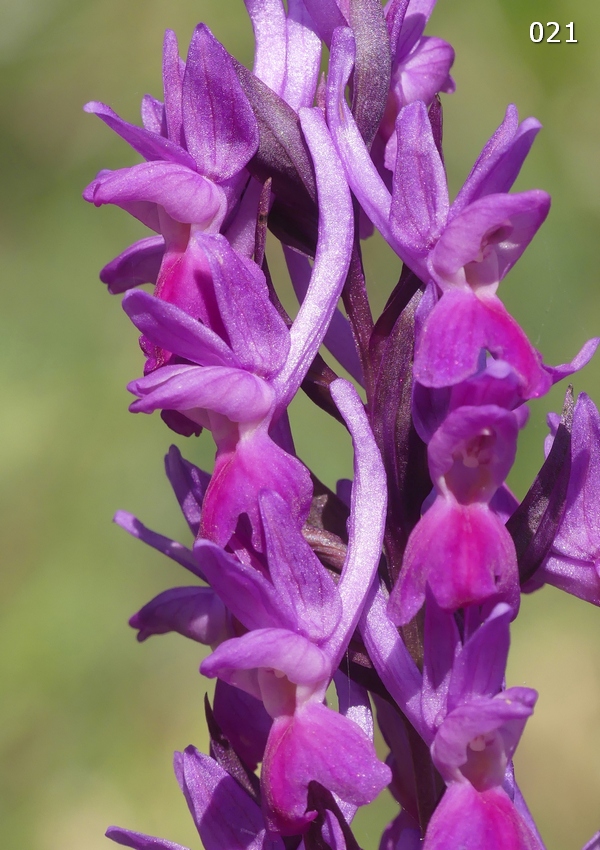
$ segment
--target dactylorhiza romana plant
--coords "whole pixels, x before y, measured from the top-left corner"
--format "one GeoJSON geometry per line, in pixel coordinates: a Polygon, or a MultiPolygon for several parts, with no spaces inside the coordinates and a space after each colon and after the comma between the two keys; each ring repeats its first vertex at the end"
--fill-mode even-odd
{"type": "MultiPolygon", "coordinates": [[[[510,624],[519,611],[520,595],[547,583],[600,605],[600,416],[590,398],[567,391],[562,414],[551,417],[545,462],[521,504],[506,486],[528,404],[587,363],[600,340],[589,340],[569,364],[549,367],[499,299],[498,288],[549,213],[550,198],[543,190],[510,191],[538,131],[537,119],[520,120],[511,104],[451,204],[443,165],[440,92],[452,93],[453,47],[423,32],[435,0],[299,0],[245,0],[257,42],[253,72],[240,65],[202,24],[197,26],[184,62],[173,31],[164,35],[164,100],[144,96],[141,127],[127,122],[101,102],[86,105],[143,157],[139,165],[98,174],[83,196],[97,206],[116,203],[153,232],[108,263],[100,275],[139,331],[145,370],[129,384],[132,412],[159,412],[169,429],[188,437],[210,430],[216,446],[214,470],[204,473],[172,446],[166,457],[167,475],[191,531],[188,546],[149,530],[132,515],[119,511],[116,522],[195,576],[192,584],[164,591],[130,618],[140,640],[172,630],[211,649],[199,671],[217,682],[213,704],[206,703],[210,755],[189,747],[175,756],[175,772],[206,850],[357,850],[351,825],[354,813],[388,786],[398,802],[397,818],[382,826],[381,850],[528,850],[544,847],[515,779],[511,760],[538,693],[505,683],[510,624]],[[351,433],[354,453],[354,481],[340,481],[334,494],[297,458],[286,408],[300,388],[351,433]],[[398,280],[380,317],[372,318],[360,247],[376,228],[398,256],[398,280]],[[293,321],[282,306],[264,254],[267,228],[280,240],[300,307],[293,321]],[[318,352],[323,344],[355,383],[339,378],[318,352]],[[374,750],[374,714],[390,753],[383,763],[374,750]],[[331,681],[337,690],[338,710],[324,700],[331,681]],[[323,43],[328,49],[328,71],[319,77],[323,43]]],[[[179,844],[112,826],[107,837],[134,850],[181,850],[179,844]]],[[[600,847],[600,833],[586,847],[600,847]]]]}

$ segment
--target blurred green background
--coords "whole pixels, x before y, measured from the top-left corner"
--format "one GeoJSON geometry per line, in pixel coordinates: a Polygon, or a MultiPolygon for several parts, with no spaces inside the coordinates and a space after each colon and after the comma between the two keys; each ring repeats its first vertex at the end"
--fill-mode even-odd
{"type": "MultiPolygon", "coordinates": [[[[0,844],[7,850],[93,850],[110,846],[102,833],[111,822],[198,847],[199,842],[170,769],[171,752],[192,743],[205,748],[201,700],[205,686],[197,672],[201,648],[174,635],[137,645],[126,618],[158,591],[186,581],[178,568],[110,524],[117,507],[132,511],[151,527],[187,542],[186,532],[162,471],[162,457],[173,438],[157,417],[130,416],[125,385],[142,367],[134,329],[97,279],[98,269],[143,231],[119,209],[96,210],[81,201],[80,192],[100,168],[117,168],[137,161],[128,147],[80,107],[89,99],[103,99],[129,120],[137,120],[139,100],[146,91],[161,97],[161,45],[164,28],[176,29],[184,56],[194,25],[202,19],[247,66],[252,62],[251,31],[240,0],[177,0],[0,0],[1,187],[0,244],[3,284],[0,314],[3,402],[0,412],[0,538],[3,549],[0,602],[0,844]]],[[[550,363],[566,362],[588,337],[600,333],[600,293],[597,268],[600,218],[599,107],[600,63],[600,4],[587,0],[440,0],[428,30],[455,44],[457,94],[445,97],[445,146],[450,185],[455,193],[481,147],[513,100],[523,116],[536,115],[545,125],[519,181],[519,188],[543,187],[554,196],[550,219],[501,289],[504,300],[550,363]],[[529,41],[531,21],[574,22],[577,43],[546,44],[529,41]]],[[[600,825],[600,612],[549,588],[525,600],[514,630],[509,684],[537,687],[542,695],[518,752],[517,774],[549,849],[578,848],[600,825]]],[[[299,453],[328,484],[350,472],[350,454],[335,425],[300,400],[293,407],[299,453]]],[[[548,399],[535,403],[512,483],[522,496],[541,461],[545,411],[561,407],[562,387],[548,399]]],[[[371,242],[366,250],[375,304],[381,306],[398,274],[398,262],[380,242],[371,242]]],[[[391,805],[382,799],[372,818],[361,816],[358,831],[364,850],[374,850],[391,805]]],[[[195,441],[178,440],[186,456],[209,468],[213,451],[209,434],[195,441]]],[[[575,384],[600,402],[600,366],[596,362],[576,377],[575,384]]]]}

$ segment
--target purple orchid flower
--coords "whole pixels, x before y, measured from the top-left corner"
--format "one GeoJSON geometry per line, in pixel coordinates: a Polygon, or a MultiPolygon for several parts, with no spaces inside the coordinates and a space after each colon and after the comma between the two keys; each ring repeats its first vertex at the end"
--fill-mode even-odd
{"type": "MultiPolygon", "coordinates": [[[[218,763],[190,746],[182,753],[176,753],[174,763],[176,776],[189,808],[205,850],[266,850],[284,850],[284,844],[280,838],[267,833],[260,807],[218,763]]],[[[106,835],[117,844],[138,850],[188,850],[173,842],[113,826],[107,830],[106,835]]]]}
{"type": "Polygon", "coordinates": [[[447,789],[429,824],[423,845],[426,850],[447,850],[459,846],[469,850],[489,846],[510,850],[544,850],[539,838],[504,787],[508,768],[527,719],[531,714],[537,698],[536,691],[520,687],[502,690],[509,643],[509,624],[514,615],[509,606],[500,604],[462,646],[453,618],[438,609],[433,599],[429,599],[426,616],[423,700],[424,713],[436,729],[431,749],[432,759],[447,785],[447,789]]]}
{"type": "Polygon", "coordinates": [[[270,578],[243,564],[208,541],[197,540],[195,552],[214,589],[249,632],[222,644],[200,665],[203,675],[217,676],[262,700],[273,721],[265,752],[261,775],[262,797],[268,827],[283,834],[303,833],[317,813],[306,812],[308,783],[315,779],[352,807],[369,803],[390,780],[390,770],[378,761],[369,737],[357,722],[326,707],[322,700],[356,625],[379,560],[385,510],[385,474],[360,400],[351,386],[340,379],[332,384],[332,394],[351,432],[355,451],[355,470],[347,557],[337,586],[296,529],[288,508],[276,493],[262,492],[259,501],[270,578]]]}
{"type": "Polygon", "coordinates": [[[262,489],[276,490],[291,508],[299,527],[308,513],[312,489],[306,467],[274,443],[268,431],[286,409],[318,351],[345,280],[352,236],[352,220],[349,193],[319,110],[301,110],[301,120],[315,163],[320,200],[319,241],[308,292],[289,331],[269,300],[265,277],[257,265],[236,254],[221,235],[204,238],[203,253],[210,271],[215,304],[213,330],[172,306],[140,290],[126,294],[122,306],[143,335],[158,347],[177,356],[181,363],[166,365],[128,386],[139,399],[131,405],[132,411],[149,413],[157,409],[179,411],[193,422],[212,431],[217,444],[216,466],[203,504],[202,535],[224,546],[233,533],[240,513],[248,513],[253,529],[253,546],[261,548],[256,494],[262,489]]]}
{"type": "Polygon", "coordinates": [[[585,393],[581,393],[575,406],[571,439],[571,470],[564,513],[549,555],[543,564],[524,587],[525,591],[532,591],[547,583],[557,587],[596,605],[600,605],[600,504],[598,495],[600,491],[600,414],[592,401],[585,393]]]}
{"type": "Polygon", "coordinates": [[[427,586],[431,590],[439,605],[447,610],[488,602],[507,601],[517,611],[519,602],[518,572],[514,545],[500,518],[490,508],[490,501],[503,482],[514,461],[518,428],[517,416],[495,405],[461,407],[451,412],[431,439],[428,448],[429,467],[436,497],[409,537],[399,579],[390,596],[389,614],[399,625],[408,623],[424,603],[427,586]]]}
{"type": "Polygon", "coordinates": [[[495,294],[498,285],[523,252],[548,214],[550,203],[549,195],[537,190],[511,195],[507,194],[541,125],[532,117],[519,125],[515,107],[509,107],[504,121],[486,145],[455,202],[450,206],[444,169],[423,101],[414,102],[401,110],[396,123],[397,155],[391,195],[371,160],[344,99],[344,90],[354,63],[354,40],[351,31],[342,29],[334,36],[328,89],[327,112],[329,126],[352,189],[366,213],[392,247],[423,282],[437,285],[443,296],[433,308],[416,344],[414,378],[425,386],[444,387],[466,379],[476,371],[481,348],[511,363],[522,382],[524,399],[544,394],[551,384],[540,357],[495,294]]]}
{"type": "MultiPolygon", "coordinates": [[[[145,163],[116,171],[102,171],[85,191],[84,198],[98,206],[107,203],[118,204],[160,235],[144,239],[132,246],[103,269],[101,277],[112,293],[122,292],[142,282],[157,283],[156,295],[180,307],[193,317],[206,321],[208,309],[202,290],[202,239],[207,234],[214,234],[228,226],[248,177],[243,169],[258,147],[258,127],[250,105],[239,84],[230,56],[204,25],[200,23],[192,37],[186,64],[179,59],[177,41],[173,31],[166,32],[163,57],[164,105],[147,95],[142,102],[143,129],[125,122],[103,103],[91,102],[84,109],[96,114],[146,159],[145,163]]],[[[256,196],[251,218],[256,218],[256,196]]]]}

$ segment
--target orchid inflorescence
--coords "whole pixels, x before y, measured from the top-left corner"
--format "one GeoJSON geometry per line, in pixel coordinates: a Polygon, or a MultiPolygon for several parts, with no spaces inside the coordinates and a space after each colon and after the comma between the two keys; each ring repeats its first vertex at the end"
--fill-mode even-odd
{"type": "MultiPolygon", "coordinates": [[[[190,747],[175,756],[175,772],[206,850],[357,850],[351,824],[355,812],[389,786],[400,812],[383,830],[380,850],[530,850],[544,846],[514,778],[512,756],[538,696],[534,689],[505,686],[510,623],[518,614],[520,595],[548,584],[600,605],[600,415],[589,397],[567,391],[562,415],[551,416],[545,461],[521,504],[506,485],[528,404],[589,362],[600,340],[589,340],[569,364],[549,367],[497,296],[498,285],[527,247],[548,214],[551,199],[544,191],[509,192],[541,126],[533,117],[520,122],[513,104],[485,146],[455,200],[450,204],[443,160],[440,92],[452,93],[453,47],[423,32],[436,0],[294,0],[245,0],[257,43],[253,73],[239,64],[201,23],[195,31],[184,63],[173,31],[165,34],[163,58],[164,101],[142,98],[142,127],[128,123],[99,101],[86,105],[145,160],[129,168],[100,172],[83,196],[97,206],[116,203],[154,231],[109,262],[100,275],[141,334],[145,374],[129,384],[133,412],[160,412],[169,429],[188,437],[209,429],[217,446],[213,473],[202,472],[172,445],[166,457],[166,473],[194,539],[190,548],[154,532],[123,510],[114,517],[121,527],[186,568],[200,582],[162,592],[130,619],[140,639],[173,631],[211,648],[199,670],[216,681],[213,705],[206,701],[210,756],[190,747]],[[351,433],[355,476],[332,492],[296,456],[287,409],[299,388],[351,433]],[[403,263],[398,281],[377,321],[372,318],[360,248],[376,228],[403,263]],[[280,242],[300,306],[293,320],[280,303],[265,252],[267,227],[280,242]],[[373,708],[389,754],[384,764],[375,752],[373,708]],[[338,377],[319,352],[323,345],[354,382],[338,377]],[[329,49],[329,70],[320,77],[322,44],[329,49]]],[[[182,850],[172,842],[111,826],[109,839],[136,850],[182,850]]],[[[600,833],[587,846],[600,847],[600,833]]]]}

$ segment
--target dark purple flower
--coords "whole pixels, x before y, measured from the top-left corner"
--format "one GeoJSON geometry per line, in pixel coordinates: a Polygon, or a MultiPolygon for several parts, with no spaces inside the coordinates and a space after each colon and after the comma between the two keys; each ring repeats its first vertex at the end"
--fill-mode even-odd
{"type": "Polygon", "coordinates": [[[429,105],[437,92],[453,92],[455,88],[454,82],[449,72],[454,60],[454,51],[451,45],[441,39],[422,35],[435,4],[435,0],[409,0],[408,4],[399,0],[391,1],[385,8],[392,57],[391,84],[384,117],[374,144],[385,147],[385,160],[388,170],[393,171],[396,160],[396,137],[395,130],[396,118],[403,107],[415,101],[421,101],[429,105]]]}
{"type": "Polygon", "coordinates": [[[518,608],[519,590],[515,545],[500,519],[490,508],[490,501],[507,476],[515,457],[518,421],[513,413],[493,405],[459,407],[450,413],[432,437],[428,447],[429,468],[435,491],[435,499],[412,532],[408,542],[399,579],[392,592],[389,604],[390,615],[396,623],[407,624],[423,604],[428,587],[442,608],[452,611],[465,606],[503,600],[518,608]]]}
{"type": "Polygon", "coordinates": [[[489,141],[454,204],[450,206],[444,168],[433,135],[425,103],[418,101],[403,107],[396,122],[397,154],[391,194],[372,163],[344,98],[344,90],[354,63],[354,40],[351,31],[341,29],[334,36],[328,91],[327,113],[329,126],[351,187],[365,211],[387,241],[423,282],[433,281],[443,294],[429,317],[416,344],[414,378],[426,386],[439,387],[457,383],[475,373],[482,348],[511,363],[522,383],[522,397],[534,397],[545,393],[551,384],[537,353],[495,294],[498,285],[526,248],[549,211],[549,195],[538,190],[508,195],[540,124],[531,118],[519,126],[515,107],[509,107],[504,122],[489,141]]]}

